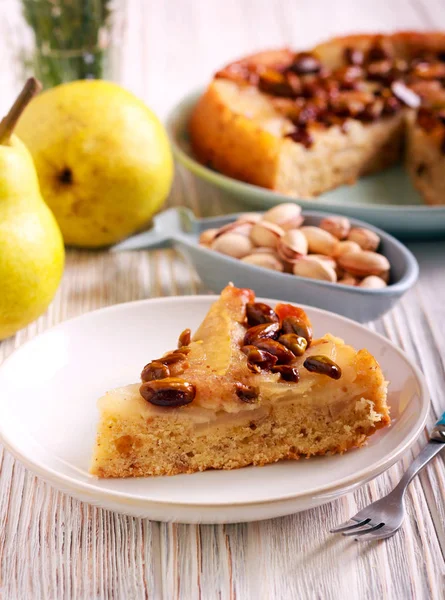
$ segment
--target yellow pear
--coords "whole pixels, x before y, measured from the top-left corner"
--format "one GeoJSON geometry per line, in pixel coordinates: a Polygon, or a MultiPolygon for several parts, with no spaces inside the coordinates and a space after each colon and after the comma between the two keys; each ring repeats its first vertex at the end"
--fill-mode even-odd
{"type": "Polygon", "coordinates": [[[85,247],[99,247],[117,242],[143,226],[162,205],[170,190],[173,173],[173,162],[167,134],[155,115],[135,96],[114,83],[96,80],[83,80],[60,85],[41,94],[34,99],[18,125],[17,132],[32,154],[36,166],[43,197],[52,210],[60,226],[66,244],[85,247]]]}
{"type": "Polygon", "coordinates": [[[60,230],[51,212],[41,196],[36,171],[30,154],[24,145],[16,136],[12,135],[12,131],[21,113],[30,99],[40,89],[36,79],[30,79],[11,110],[0,125],[0,340],[8,337],[34,320],[46,310],[56,291],[62,275],[64,263],[64,247],[60,230]]]}

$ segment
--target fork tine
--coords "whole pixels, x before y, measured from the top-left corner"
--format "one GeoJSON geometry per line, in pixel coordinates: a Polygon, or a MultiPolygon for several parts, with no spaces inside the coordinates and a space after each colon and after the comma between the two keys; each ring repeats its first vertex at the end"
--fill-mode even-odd
{"type": "Polygon", "coordinates": [[[341,532],[359,528],[369,523],[371,519],[366,519],[358,520],[350,519],[349,521],[345,522],[330,530],[331,533],[341,533],[341,532]]]}
{"type": "Polygon", "coordinates": [[[352,536],[356,535],[361,537],[362,536],[366,534],[370,534],[371,532],[375,532],[384,527],[384,523],[379,523],[381,524],[374,525],[370,527],[363,527],[363,526],[357,530],[358,529],[351,531],[347,531],[342,534],[345,536],[352,536]]]}
{"type": "Polygon", "coordinates": [[[384,533],[379,529],[374,532],[368,533],[355,537],[355,541],[376,541],[385,539],[390,537],[395,534],[397,530],[392,531],[389,533],[384,533]]]}

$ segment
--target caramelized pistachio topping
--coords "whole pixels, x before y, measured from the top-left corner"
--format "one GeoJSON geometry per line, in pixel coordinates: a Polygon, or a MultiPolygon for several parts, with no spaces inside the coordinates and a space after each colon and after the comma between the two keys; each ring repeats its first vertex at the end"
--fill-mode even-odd
{"type": "Polygon", "coordinates": [[[277,341],[270,339],[259,339],[253,344],[258,348],[276,356],[278,363],[285,364],[292,362],[295,358],[295,355],[287,348],[282,344],[277,341]]]}
{"type": "Polygon", "coordinates": [[[286,381],[297,383],[300,377],[297,367],[290,365],[277,365],[271,368],[273,373],[280,373],[282,379],[286,381]]]}
{"type": "Polygon", "coordinates": [[[251,327],[262,324],[276,322],[280,321],[278,317],[273,309],[265,303],[256,302],[254,303],[248,303],[246,307],[246,313],[248,325],[251,327]]]}
{"type": "Polygon", "coordinates": [[[164,379],[152,381],[147,381],[142,384],[140,388],[140,393],[143,398],[152,404],[165,407],[177,407],[186,405],[192,402],[196,393],[195,387],[186,381],[179,378],[169,377],[164,379]]]}
{"type": "Polygon", "coordinates": [[[180,361],[185,360],[186,354],[189,353],[185,351],[186,347],[173,351],[168,353],[162,357],[156,360],[166,365],[174,364],[180,361]]]}
{"type": "MultiPolygon", "coordinates": [[[[345,131],[348,119],[352,118],[366,123],[398,113],[406,107],[417,108],[422,104],[428,107],[428,97],[424,98],[416,89],[419,83],[437,83],[440,87],[445,80],[444,52],[419,52],[410,58],[396,58],[391,42],[383,36],[376,36],[368,48],[364,50],[351,46],[345,48],[343,57],[344,63],[336,68],[327,68],[315,54],[310,52],[299,52],[289,59],[288,63],[261,65],[244,61],[230,65],[218,73],[217,77],[224,78],[258,87],[260,91],[269,95],[276,109],[292,122],[294,129],[285,133],[286,137],[310,149],[315,140],[309,126],[315,124],[317,128],[338,125],[341,131],[345,131]]],[[[437,113],[436,106],[431,111],[437,113]]]]}
{"type": "Polygon", "coordinates": [[[238,382],[235,385],[236,394],[239,399],[244,402],[249,403],[253,403],[258,401],[259,391],[255,386],[251,386],[238,382]]]}
{"type": "Polygon", "coordinates": [[[256,342],[261,339],[273,339],[277,336],[280,329],[279,323],[266,323],[250,327],[247,331],[244,338],[244,345],[257,345],[256,342]]]}
{"type": "Polygon", "coordinates": [[[141,374],[141,379],[143,382],[156,380],[160,379],[164,379],[170,376],[170,371],[169,367],[161,362],[157,361],[152,361],[145,366],[141,374]]]}
{"type": "Polygon", "coordinates": [[[323,355],[312,355],[304,361],[303,365],[308,371],[324,375],[336,380],[340,379],[341,375],[341,368],[333,361],[329,358],[323,355]]]}
{"type": "Polygon", "coordinates": [[[252,345],[247,346],[243,346],[242,349],[243,353],[246,354],[249,366],[253,372],[260,372],[261,369],[269,369],[277,363],[278,358],[272,354],[267,351],[260,349],[252,345]]]}
{"type": "Polygon", "coordinates": [[[181,348],[189,345],[191,340],[191,330],[187,327],[180,335],[178,341],[178,348],[181,349],[181,348]]]}
{"type": "Polygon", "coordinates": [[[309,348],[312,341],[312,330],[309,324],[302,319],[294,316],[289,316],[284,319],[282,323],[282,329],[285,334],[294,334],[305,339],[309,348]]]}
{"type": "Polygon", "coordinates": [[[283,334],[278,338],[278,342],[285,346],[297,356],[302,356],[306,350],[308,344],[305,338],[294,333],[290,333],[288,334],[283,334]]]}
{"type": "Polygon", "coordinates": [[[265,303],[249,303],[246,307],[247,329],[241,350],[247,357],[247,367],[254,373],[259,373],[263,370],[279,373],[282,380],[295,382],[299,382],[299,371],[293,364],[297,356],[303,356],[312,339],[312,332],[309,319],[304,311],[290,305],[279,305],[275,311],[265,303]],[[261,319],[266,322],[258,323],[261,319]]]}

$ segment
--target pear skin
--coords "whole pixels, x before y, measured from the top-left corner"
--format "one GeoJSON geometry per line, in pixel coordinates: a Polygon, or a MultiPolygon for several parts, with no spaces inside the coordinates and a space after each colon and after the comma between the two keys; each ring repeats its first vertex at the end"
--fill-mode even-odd
{"type": "Polygon", "coordinates": [[[12,135],[7,141],[0,145],[0,340],[9,337],[41,315],[47,308],[55,294],[62,276],[64,264],[64,249],[62,235],[54,217],[41,196],[36,171],[30,154],[24,145],[16,136],[12,135]]]}
{"type": "Polygon", "coordinates": [[[38,174],[42,195],[57,219],[66,244],[92,248],[113,244],[144,226],[161,207],[170,190],[173,173],[173,162],[168,137],[162,125],[145,104],[129,92],[111,82],[92,80],[82,80],[60,85],[44,92],[33,99],[17,126],[17,133],[31,152],[38,174]]]}

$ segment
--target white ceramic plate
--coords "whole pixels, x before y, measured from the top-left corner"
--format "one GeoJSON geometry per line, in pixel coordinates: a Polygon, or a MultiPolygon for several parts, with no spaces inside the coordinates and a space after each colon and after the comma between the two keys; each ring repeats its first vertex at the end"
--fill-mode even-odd
{"type": "Polygon", "coordinates": [[[274,517],[299,511],[327,502],[375,477],[389,467],[412,445],[424,426],[429,403],[425,382],[418,368],[390,342],[360,325],[337,315],[313,308],[307,308],[317,336],[329,331],[342,336],[355,347],[366,347],[379,359],[387,378],[391,381],[389,399],[393,420],[392,427],[373,436],[368,446],[341,456],[323,457],[297,461],[285,461],[265,467],[252,467],[230,471],[212,471],[190,475],[120,480],[99,480],[89,475],[88,470],[98,417],[96,401],[106,390],[138,380],[141,367],[151,359],[174,346],[179,332],[188,327],[197,328],[215,296],[191,296],[156,299],[123,304],[93,312],[61,324],[37,337],[17,350],[0,368],[0,435],[5,446],[30,469],[58,488],[80,499],[109,509],[156,520],[195,523],[239,522],[274,517]]]}

